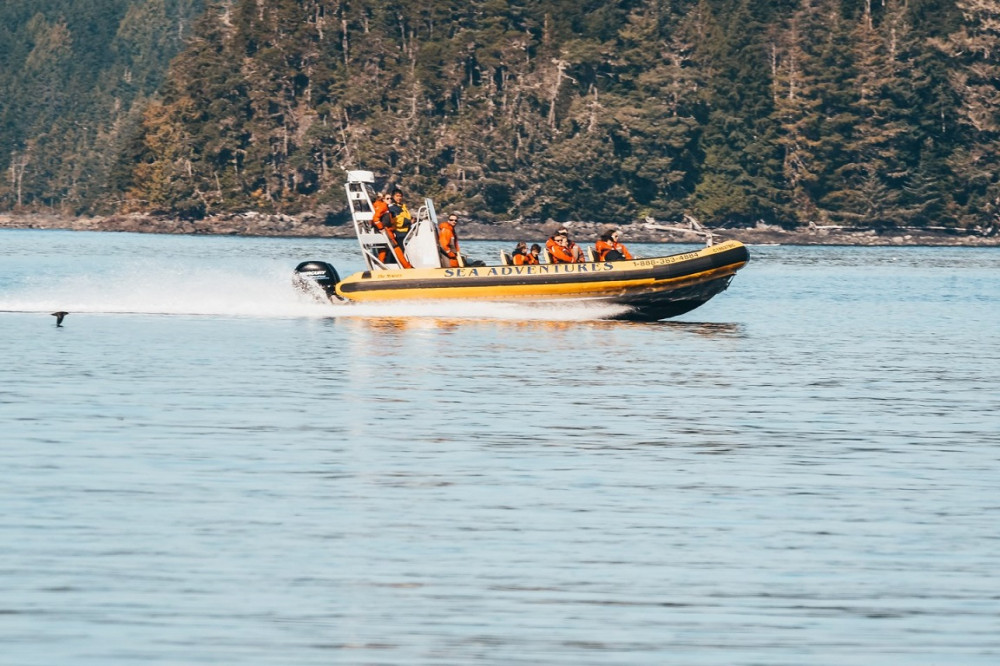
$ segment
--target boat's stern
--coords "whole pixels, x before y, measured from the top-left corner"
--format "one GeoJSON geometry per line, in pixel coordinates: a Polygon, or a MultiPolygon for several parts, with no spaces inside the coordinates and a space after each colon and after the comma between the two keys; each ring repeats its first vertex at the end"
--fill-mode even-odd
{"type": "Polygon", "coordinates": [[[336,286],[341,281],[335,268],[327,262],[311,260],[300,263],[293,272],[293,284],[298,291],[311,296],[320,302],[338,301],[343,300],[336,294],[336,286]]]}

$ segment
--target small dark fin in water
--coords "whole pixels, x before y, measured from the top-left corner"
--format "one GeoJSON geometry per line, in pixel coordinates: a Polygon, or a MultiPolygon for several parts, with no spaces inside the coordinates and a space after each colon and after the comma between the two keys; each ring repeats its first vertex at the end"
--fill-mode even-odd
{"type": "Polygon", "coordinates": [[[63,311],[52,312],[51,315],[56,317],[56,326],[61,328],[64,317],[70,313],[63,311]]]}

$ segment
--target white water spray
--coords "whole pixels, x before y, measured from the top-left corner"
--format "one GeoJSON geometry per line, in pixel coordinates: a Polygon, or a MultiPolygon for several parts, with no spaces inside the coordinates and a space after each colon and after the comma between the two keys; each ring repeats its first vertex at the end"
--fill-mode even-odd
{"type": "Polygon", "coordinates": [[[478,302],[460,301],[397,302],[374,304],[321,304],[293,287],[289,267],[277,263],[203,266],[191,263],[172,263],[144,260],[93,273],[67,274],[40,273],[11,288],[0,290],[0,311],[47,312],[56,310],[93,313],[274,317],[323,317],[487,319],[558,321],[606,319],[624,311],[625,307],[601,304],[478,302]]]}

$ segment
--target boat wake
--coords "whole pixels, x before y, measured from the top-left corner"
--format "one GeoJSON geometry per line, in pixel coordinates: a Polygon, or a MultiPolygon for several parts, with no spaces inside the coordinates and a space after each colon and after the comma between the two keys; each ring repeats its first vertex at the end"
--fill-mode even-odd
{"type": "Polygon", "coordinates": [[[624,306],[581,303],[533,303],[429,301],[358,304],[323,304],[291,287],[286,265],[250,272],[244,267],[239,271],[220,267],[160,266],[146,264],[140,267],[133,266],[110,273],[61,276],[55,281],[50,274],[33,276],[12,287],[0,289],[0,312],[51,312],[59,310],[76,313],[223,316],[274,318],[326,318],[330,317],[484,319],[557,321],[607,319],[627,310],[624,306]]]}

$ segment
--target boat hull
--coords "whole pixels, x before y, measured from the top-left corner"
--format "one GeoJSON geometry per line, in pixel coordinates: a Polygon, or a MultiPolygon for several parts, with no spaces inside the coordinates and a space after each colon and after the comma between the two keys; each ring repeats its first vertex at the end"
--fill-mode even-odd
{"type": "Polygon", "coordinates": [[[529,266],[494,266],[371,271],[358,272],[336,284],[336,296],[347,301],[366,302],[465,299],[521,302],[570,301],[586,301],[628,306],[628,310],[615,318],[652,321],[679,315],[698,307],[725,289],[736,272],[748,262],[749,254],[745,246],[737,241],[729,241],[719,245],[676,255],[637,260],[572,264],[544,264],[529,266]]]}

